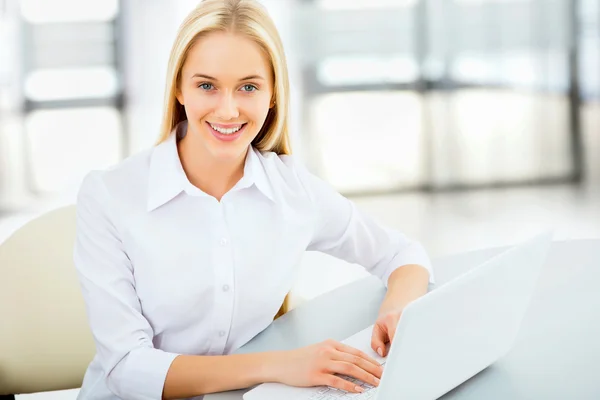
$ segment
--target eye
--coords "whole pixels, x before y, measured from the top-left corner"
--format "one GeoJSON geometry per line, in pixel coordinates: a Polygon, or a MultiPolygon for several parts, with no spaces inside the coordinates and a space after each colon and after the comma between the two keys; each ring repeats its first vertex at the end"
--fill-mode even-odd
{"type": "Polygon", "coordinates": [[[243,86],[242,85],[242,90],[248,92],[252,92],[257,90],[259,89],[255,86],[251,84],[247,84],[243,86]]]}
{"type": "Polygon", "coordinates": [[[210,83],[205,82],[198,85],[198,87],[204,90],[208,91],[214,88],[212,84],[210,83]]]}

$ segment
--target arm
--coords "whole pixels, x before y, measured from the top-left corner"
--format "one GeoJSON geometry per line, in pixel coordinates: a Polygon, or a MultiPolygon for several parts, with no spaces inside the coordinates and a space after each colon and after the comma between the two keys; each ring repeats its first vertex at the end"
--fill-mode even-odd
{"type": "Polygon", "coordinates": [[[363,392],[363,388],[339,376],[341,374],[354,377],[373,386],[378,386],[383,370],[379,363],[364,353],[348,346],[331,340],[298,349],[289,351],[211,357],[207,356],[180,356],[175,359],[167,376],[163,398],[168,399],[191,397],[196,395],[245,388],[264,382],[276,382],[299,387],[321,386],[326,385],[353,393],[363,392]]]}
{"type": "Polygon", "coordinates": [[[380,308],[379,316],[384,315],[392,311],[401,311],[409,303],[427,293],[429,280],[429,273],[427,269],[419,265],[406,265],[396,269],[390,276],[388,282],[388,290],[380,308]]]}
{"type": "Polygon", "coordinates": [[[220,356],[193,356],[181,355],[175,358],[168,371],[165,382],[163,395],[163,399],[175,399],[192,397],[204,394],[247,388],[265,382],[276,382],[275,370],[271,366],[281,361],[281,354],[276,352],[263,353],[220,356]]]}
{"type": "Polygon", "coordinates": [[[118,397],[130,399],[160,399],[166,374],[177,354],[165,352],[154,348],[152,340],[154,335],[153,329],[141,312],[141,304],[136,292],[133,267],[122,242],[119,229],[115,221],[121,220],[117,210],[113,204],[100,175],[91,172],[83,181],[77,200],[76,237],[74,251],[74,261],[83,295],[90,327],[96,344],[96,357],[103,370],[107,388],[118,397]]]}
{"type": "Polygon", "coordinates": [[[433,270],[428,255],[418,242],[411,240],[399,231],[387,229],[359,210],[356,205],[333,190],[328,184],[314,176],[300,166],[297,167],[298,174],[314,206],[315,215],[313,239],[308,249],[321,251],[350,262],[360,264],[372,274],[378,276],[389,289],[381,306],[378,319],[373,330],[371,347],[383,357],[387,352],[387,343],[392,341],[402,311],[407,304],[426,293],[429,283],[434,283],[433,270]]]}
{"type": "MultiPolygon", "coordinates": [[[[364,267],[372,274],[378,276],[387,287],[391,274],[401,267],[412,265],[418,265],[424,268],[427,273],[429,282],[434,283],[433,270],[428,256],[421,244],[409,238],[401,232],[385,227],[363,212],[351,201],[338,193],[328,184],[310,173],[302,166],[296,163],[295,168],[299,178],[303,185],[313,206],[314,212],[314,234],[307,250],[316,250],[364,267]]],[[[403,289],[394,289],[394,293],[403,289]]]]}
{"type": "Polygon", "coordinates": [[[419,265],[411,264],[413,265],[406,265],[396,269],[390,276],[388,282],[388,290],[380,308],[377,320],[374,326],[371,342],[371,347],[382,356],[387,356],[388,348],[387,343],[391,343],[394,339],[397,326],[404,308],[411,302],[427,293],[429,278],[429,271],[425,268],[419,265]]]}

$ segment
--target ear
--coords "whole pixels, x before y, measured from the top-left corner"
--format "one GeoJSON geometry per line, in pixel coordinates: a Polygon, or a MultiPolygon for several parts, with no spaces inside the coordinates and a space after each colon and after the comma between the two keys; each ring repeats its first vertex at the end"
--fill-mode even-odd
{"type": "Polygon", "coordinates": [[[176,97],[178,101],[181,105],[184,105],[184,101],[182,93],[180,89],[178,88],[177,87],[176,93],[176,97]]]}
{"type": "Polygon", "coordinates": [[[275,106],[276,102],[275,99],[272,99],[272,100],[269,107],[271,109],[275,106]]]}

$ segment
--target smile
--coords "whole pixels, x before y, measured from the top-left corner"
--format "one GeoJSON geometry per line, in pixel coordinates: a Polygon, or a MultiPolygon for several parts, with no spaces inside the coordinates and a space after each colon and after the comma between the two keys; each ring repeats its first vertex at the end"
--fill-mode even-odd
{"type": "Polygon", "coordinates": [[[247,123],[239,124],[221,125],[217,125],[207,122],[206,121],[207,126],[214,137],[219,140],[225,142],[231,142],[236,140],[242,135],[245,130],[247,123]]]}
{"type": "Polygon", "coordinates": [[[236,126],[233,126],[226,128],[209,123],[212,129],[222,134],[229,135],[233,134],[237,132],[241,129],[242,129],[245,124],[241,124],[236,126]]]}

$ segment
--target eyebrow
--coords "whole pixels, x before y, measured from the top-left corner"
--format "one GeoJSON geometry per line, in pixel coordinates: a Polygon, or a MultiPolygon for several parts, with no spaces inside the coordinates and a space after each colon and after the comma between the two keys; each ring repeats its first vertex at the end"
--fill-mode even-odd
{"type": "MultiPolygon", "coordinates": [[[[215,78],[208,75],[197,73],[196,73],[191,77],[193,78],[197,78],[197,77],[215,81],[219,80],[215,78]]],[[[264,80],[266,79],[259,75],[250,75],[240,79],[239,81],[242,81],[256,79],[264,80]]]]}

